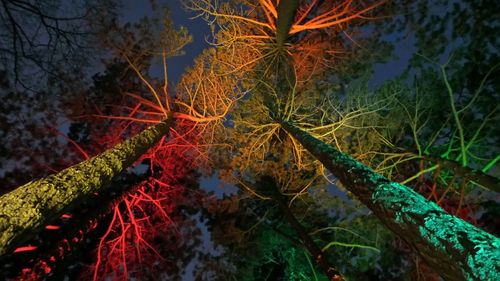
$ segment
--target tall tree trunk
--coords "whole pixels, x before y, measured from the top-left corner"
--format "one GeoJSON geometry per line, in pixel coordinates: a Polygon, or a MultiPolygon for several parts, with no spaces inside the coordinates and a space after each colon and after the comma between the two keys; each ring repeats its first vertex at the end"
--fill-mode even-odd
{"type": "Polygon", "coordinates": [[[24,269],[33,269],[41,280],[50,274],[50,279],[56,280],[63,279],[66,273],[71,277],[82,266],[72,267],[82,261],[82,253],[86,252],[89,246],[96,246],[110,222],[111,218],[109,214],[113,209],[114,205],[120,203],[123,195],[129,192],[134,192],[134,189],[124,189],[123,185],[136,187],[147,175],[128,174],[118,180],[114,180],[104,192],[100,189],[99,194],[79,203],[78,208],[74,208],[70,214],[72,218],[68,219],[59,218],[49,224],[59,226],[58,230],[41,229],[37,232],[37,236],[23,242],[38,246],[36,250],[26,254],[6,253],[0,257],[0,280],[20,280],[24,269]],[[43,261],[51,270],[48,274],[36,267],[43,261]],[[68,267],[71,267],[71,272],[68,272],[68,267]],[[93,224],[98,221],[97,227],[93,224]]]}
{"type": "Polygon", "coordinates": [[[14,247],[33,236],[37,231],[49,222],[57,218],[64,212],[76,206],[83,200],[90,198],[92,194],[106,188],[116,176],[128,167],[163,137],[167,135],[174,119],[170,115],[167,119],[143,131],[139,134],[90,159],[63,170],[58,173],[24,185],[0,197],[0,256],[10,251],[14,247]]]}
{"type": "Polygon", "coordinates": [[[323,270],[330,280],[335,281],[339,281],[344,280],[340,274],[327,260],[320,249],[316,245],[313,240],[295,217],[288,206],[286,200],[279,190],[274,180],[271,177],[263,176],[261,182],[262,187],[269,191],[273,201],[277,203],[282,213],[287,221],[297,234],[299,236],[303,246],[304,246],[314,259],[317,265],[323,270]]]}
{"type": "Polygon", "coordinates": [[[296,127],[287,121],[280,121],[281,126],[296,139],[334,175],[339,179],[342,184],[377,216],[389,229],[413,247],[432,268],[447,280],[498,280],[500,273],[500,239],[495,237],[456,217],[447,213],[436,204],[426,199],[413,190],[403,185],[390,181],[386,178],[376,173],[368,167],[296,127]]]}
{"type": "Polygon", "coordinates": [[[276,27],[276,39],[278,48],[282,48],[285,42],[288,37],[289,31],[292,25],[294,16],[297,9],[299,5],[299,0],[285,0],[280,2],[278,5],[278,15],[276,27]]]}

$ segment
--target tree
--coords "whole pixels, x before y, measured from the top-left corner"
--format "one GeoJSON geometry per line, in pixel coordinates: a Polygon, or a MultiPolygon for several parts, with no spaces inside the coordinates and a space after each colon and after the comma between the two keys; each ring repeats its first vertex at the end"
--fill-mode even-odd
{"type": "Polygon", "coordinates": [[[298,129],[288,122],[281,122],[282,127],[295,137],[314,155],[365,205],[371,209],[386,226],[416,249],[428,264],[446,278],[461,280],[469,278],[476,279],[485,279],[498,275],[499,270],[498,263],[499,239],[447,213],[435,204],[403,185],[391,182],[357,161],[298,129]]]}
{"type": "Polygon", "coordinates": [[[62,68],[71,73],[83,73],[81,67],[86,60],[83,58],[90,58],[90,50],[94,48],[96,42],[92,42],[98,17],[113,15],[116,5],[115,1],[74,1],[63,3],[59,1],[45,1],[41,3],[34,3],[29,1],[5,0],[1,2],[0,15],[0,26],[2,26],[1,43],[1,55],[0,59],[5,67],[2,71],[8,71],[12,83],[38,92],[41,84],[56,84],[60,82],[57,78],[64,77],[62,68]],[[108,15],[103,15],[103,11],[107,11],[108,15]]]}
{"type": "MultiPolygon", "coordinates": [[[[147,165],[146,173],[135,176],[143,178],[139,183],[129,182],[121,175],[118,182],[114,180],[110,190],[101,188],[97,193],[91,195],[91,200],[97,210],[87,214],[92,220],[94,230],[89,233],[83,228],[85,238],[73,243],[76,238],[66,239],[71,241],[71,245],[63,244],[64,253],[57,251],[41,259],[37,259],[34,268],[23,268],[23,276],[43,276],[49,273],[52,278],[57,270],[66,267],[55,262],[67,261],[69,255],[75,255],[71,249],[89,240],[89,236],[102,235],[96,252],[97,260],[89,263],[95,270],[85,270],[83,278],[117,278],[158,276],[167,274],[171,277],[178,275],[181,262],[188,263],[193,255],[193,248],[197,247],[197,227],[192,220],[190,213],[192,207],[200,204],[199,200],[203,193],[197,190],[194,183],[187,179],[186,173],[195,168],[197,160],[204,158],[196,144],[203,126],[197,126],[201,114],[196,118],[183,114],[193,120],[180,119],[176,121],[170,138],[163,137],[157,145],[141,156],[138,170],[147,165]],[[112,198],[110,207],[107,201],[108,197],[112,198]],[[175,260],[170,256],[175,252],[175,260]],[[105,215],[111,211],[111,217],[105,215]]],[[[134,71],[129,69],[127,63],[117,60],[110,64],[104,74],[96,75],[91,97],[97,96],[92,100],[78,103],[76,120],[89,132],[87,137],[80,137],[75,127],[76,138],[91,156],[97,151],[112,147],[125,136],[133,135],[142,130],[139,122],[157,122],[155,119],[163,115],[161,106],[149,101],[137,83],[142,82],[132,75],[134,71]],[[127,96],[122,95],[121,86],[128,90],[127,96]],[[84,110],[89,109],[88,116],[84,110]]],[[[46,238],[41,241],[35,240],[33,244],[46,251],[51,248],[46,238]]],[[[82,220],[82,214],[74,211],[70,213],[78,220],[82,220]]],[[[190,92],[186,92],[187,101],[179,99],[176,103],[189,103],[190,92]]],[[[204,72],[204,65],[200,64],[196,71],[204,72]]],[[[193,85],[186,80],[184,85],[189,88],[193,85]]],[[[194,86],[193,92],[200,91],[194,86]]],[[[77,254],[83,251],[77,249],[77,254]]],[[[177,112],[177,116],[184,116],[177,112]]],[[[71,271],[75,271],[74,264],[71,271]]]]}
{"type": "MultiPolygon", "coordinates": [[[[187,114],[179,112],[173,113],[169,106],[169,97],[164,86],[164,99],[160,99],[160,95],[155,88],[143,75],[131,56],[137,54],[132,52],[124,54],[131,67],[141,80],[151,92],[155,101],[150,101],[138,95],[130,94],[137,102],[134,108],[129,108],[130,112],[127,116],[116,117],[110,116],[111,119],[129,120],[157,124],[145,130],[129,140],[117,145],[97,156],[46,178],[31,182],[0,197],[0,207],[3,214],[0,224],[2,230],[1,249],[0,253],[4,254],[23,241],[51,220],[60,216],[64,210],[70,209],[93,193],[107,186],[116,175],[136,161],[149,149],[167,135],[174,118],[179,119],[186,119],[195,123],[206,122],[219,122],[234,101],[226,96],[221,96],[217,99],[212,99],[209,106],[214,110],[197,112],[193,106],[193,100],[204,101],[204,96],[198,94],[198,88],[203,86],[192,83],[186,83],[185,91],[175,101],[187,114]],[[138,109],[142,106],[148,107],[151,111],[143,111],[138,109]],[[23,212],[26,208],[31,209],[28,213],[23,212]],[[67,191],[61,193],[61,187],[67,191]],[[159,120],[162,116],[166,120],[159,120]]],[[[176,31],[168,30],[162,35],[168,37],[169,32],[175,35],[181,45],[185,44],[186,36],[185,31],[180,31],[181,35],[177,35],[176,31]]],[[[177,51],[168,50],[161,52],[165,63],[166,55],[174,55],[177,51]]],[[[205,71],[207,66],[201,63],[197,66],[201,71],[205,71]]],[[[212,79],[208,79],[206,83],[211,83],[212,79]]]]}
{"type": "Polygon", "coordinates": [[[481,206],[495,196],[493,192],[498,190],[498,179],[494,175],[494,165],[497,152],[494,146],[487,150],[483,147],[489,147],[488,142],[496,137],[493,129],[489,129],[487,124],[495,119],[496,109],[491,110],[475,105],[474,99],[459,98],[456,92],[446,90],[446,85],[431,68],[426,74],[414,76],[413,89],[402,82],[405,78],[399,78],[389,82],[373,95],[385,95],[396,92],[399,99],[392,103],[394,112],[392,119],[400,120],[400,130],[378,129],[378,141],[385,143],[377,149],[371,149],[364,154],[364,160],[376,170],[390,179],[412,187],[427,198],[437,203],[446,210],[475,225],[479,225],[488,230],[493,225],[479,223],[477,214],[487,209],[481,206]],[[481,120],[467,117],[473,115],[470,111],[485,112],[481,120]],[[457,127],[462,128],[464,134],[460,134],[457,127]],[[436,103],[444,100],[448,103],[436,103]],[[432,120],[443,120],[438,123],[432,120]]]}
{"type": "MultiPolygon", "coordinates": [[[[264,79],[257,80],[265,90],[260,90],[264,107],[268,109],[270,118],[274,120],[274,124],[269,124],[267,139],[274,135],[280,136],[278,124],[311,152],[356,196],[378,216],[394,232],[401,237],[411,237],[412,242],[422,246],[421,253],[431,266],[445,276],[452,278],[484,278],[490,269],[493,273],[498,270],[494,264],[480,265],[467,263],[468,254],[475,255],[474,247],[469,248],[466,255],[460,254],[461,248],[477,241],[479,247],[489,248],[485,252],[488,258],[493,258],[498,248],[498,239],[454,217],[447,214],[437,206],[429,202],[406,187],[388,181],[346,155],[339,152],[331,147],[318,142],[313,143],[313,139],[290,123],[298,106],[294,106],[294,98],[298,96],[296,72],[292,60],[277,52],[275,56],[281,59],[278,63],[272,59],[264,61],[264,56],[256,56],[263,61],[264,79]],[[462,228],[466,232],[459,238],[453,232],[448,233],[450,240],[443,245],[431,239],[427,235],[438,235],[442,228],[447,229],[449,222],[452,227],[462,228]],[[435,228],[433,234],[432,226],[425,224],[430,219],[431,223],[441,224],[439,228],[435,228]],[[436,246],[440,249],[441,253],[431,257],[436,246]],[[461,245],[452,245],[464,239],[469,240],[461,245]],[[409,212],[408,217],[401,213],[402,209],[409,212]],[[419,226],[427,233],[418,233],[419,226]],[[454,256],[459,262],[452,261],[449,256],[454,256]],[[400,199],[411,203],[405,205],[400,199]],[[404,233],[410,229],[412,235],[404,233]],[[382,192],[388,192],[387,196],[383,196],[382,192]],[[387,212],[386,208],[396,208],[387,212]],[[421,205],[422,209],[414,210],[421,205]],[[392,191],[388,187],[395,187],[392,191]],[[390,196],[393,191],[397,193],[390,196]],[[356,188],[363,185],[362,189],[356,188]],[[355,176],[360,179],[355,180],[355,176]]],[[[242,19],[238,16],[223,14],[221,18],[245,21],[260,26],[262,22],[254,22],[253,18],[242,19]]],[[[220,16],[211,6],[202,10],[216,16],[220,16]]],[[[287,38],[286,34],[279,35],[273,34],[278,38],[287,38]]],[[[288,20],[294,20],[292,15],[288,20]]],[[[284,26],[292,26],[290,23],[284,26]]]]}
{"type": "Polygon", "coordinates": [[[383,91],[398,92],[398,101],[394,103],[394,112],[401,112],[393,118],[402,122],[401,130],[397,132],[378,130],[386,145],[379,150],[369,151],[363,156],[373,162],[370,166],[390,179],[411,187],[449,212],[497,236],[499,232],[494,219],[498,212],[494,206],[498,205],[495,192],[499,187],[498,158],[498,128],[492,125],[498,118],[498,83],[493,77],[498,71],[498,50],[480,47],[498,45],[498,39],[490,33],[496,21],[489,7],[496,4],[487,2],[461,1],[453,3],[438,1],[422,1],[416,4],[402,1],[393,6],[400,18],[389,19],[376,27],[392,38],[403,37],[416,48],[404,74],[383,85],[383,91]]]}
{"type": "Polygon", "coordinates": [[[2,233],[0,241],[1,249],[0,253],[4,254],[33,234],[50,221],[60,216],[64,210],[110,184],[113,178],[124,169],[128,167],[153,146],[162,138],[167,135],[172,123],[172,116],[131,139],[95,157],[43,179],[28,183],[0,197],[0,208],[3,214],[0,222],[2,233]]]}
{"type": "MultiPolygon", "coordinates": [[[[93,251],[96,257],[93,265],[92,280],[105,280],[109,278],[126,279],[133,277],[141,279],[159,278],[164,275],[172,278],[180,274],[182,268],[191,262],[201,241],[201,232],[192,213],[198,213],[198,207],[206,195],[198,188],[198,175],[195,170],[197,166],[196,138],[198,137],[196,130],[191,122],[181,121],[176,125],[175,130],[176,137],[161,143],[147,156],[150,170],[146,179],[131,188],[112,208],[112,217],[110,223],[100,240],[97,248],[93,251]]],[[[81,278],[90,279],[90,274],[83,272],[81,278]]]]}
{"type": "MultiPolygon", "coordinates": [[[[329,273],[329,266],[325,265],[322,255],[329,244],[319,250],[297,222],[282,196],[292,196],[289,205],[298,198],[308,198],[305,194],[309,187],[319,184],[325,167],[341,181],[345,187],[386,224],[388,228],[418,250],[428,263],[449,279],[483,278],[498,273],[497,256],[499,245],[498,239],[458,219],[403,185],[390,181],[349,156],[355,155],[361,158],[369,153],[366,142],[375,135],[391,114],[387,101],[394,103],[394,97],[386,96],[374,103],[357,98],[343,110],[319,85],[331,82],[323,69],[327,69],[335,46],[345,46],[335,40],[325,40],[325,35],[337,35],[344,32],[344,24],[352,20],[366,17],[384,2],[363,3],[356,7],[351,1],[344,1],[337,5],[334,1],[314,1],[297,3],[297,1],[284,2],[262,1],[250,4],[254,9],[236,11],[229,2],[221,6],[214,6],[211,1],[191,1],[192,7],[219,19],[222,29],[216,36],[220,46],[204,53],[180,83],[174,103],[169,100],[166,81],[161,92],[159,83],[148,81],[141,69],[140,58],[152,54],[138,49],[118,49],[132,69],[151,92],[155,102],[137,93],[126,94],[138,103],[136,106],[122,105],[125,116],[98,115],[102,119],[155,123],[168,115],[195,123],[198,136],[205,138],[206,143],[186,143],[191,148],[195,148],[197,154],[209,160],[208,153],[220,146],[227,150],[227,144],[215,141],[223,126],[231,127],[230,134],[221,138],[246,136],[235,142],[230,155],[235,165],[225,174],[241,182],[256,179],[260,171],[268,170],[280,188],[271,188],[272,192],[265,188],[250,188],[242,184],[242,189],[261,199],[268,200],[278,205],[290,224],[299,234],[300,246],[306,245],[315,260],[329,273]],[[311,42],[323,44],[320,50],[311,49],[311,42]],[[313,63],[308,63],[311,54],[319,54],[313,63]],[[236,103],[241,103],[237,110],[231,111],[236,103]],[[335,144],[335,148],[318,138],[335,144]],[[340,146],[349,143],[346,151],[340,146]],[[252,90],[253,96],[245,95],[252,90]],[[321,167],[315,158],[322,162],[321,167]],[[318,166],[321,173],[316,172],[318,166]]],[[[122,250],[129,251],[128,244],[112,244],[130,233],[138,234],[132,240],[143,246],[139,230],[127,232],[136,226],[130,201],[141,202],[131,193],[121,206],[128,212],[129,221],[117,224],[124,236],[113,237],[109,249],[117,245],[122,250]]],[[[460,148],[458,152],[462,167],[466,166],[468,156],[463,133],[459,133],[460,148]]],[[[268,256],[281,258],[280,265],[295,258],[289,250],[268,256]]],[[[288,274],[276,267],[266,265],[260,268],[276,277],[288,274]]],[[[380,140],[369,146],[377,151],[390,141],[380,140]]],[[[402,172],[390,175],[406,177],[415,170],[405,168],[402,172]]],[[[128,276],[126,258],[121,257],[124,277],[128,276]]],[[[115,210],[113,221],[120,220],[120,212],[115,210]]],[[[391,136],[400,128],[388,126],[391,136]]],[[[462,126],[454,108],[456,126],[462,126]]],[[[337,227],[328,224],[315,231],[337,227]]],[[[417,125],[410,120],[410,126],[414,133],[417,125]]],[[[454,105],[453,96],[450,92],[450,104],[454,105]]],[[[329,278],[338,278],[336,273],[329,278]]],[[[381,159],[376,157],[367,161],[381,159]]]]}
{"type": "Polygon", "coordinates": [[[212,223],[211,236],[215,243],[223,247],[217,255],[207,257],[207,261],[201,271],[212,272],[225,279],[257,280],[274,280],[284,275],[286,280],[299,280],[315,277],[319,280],[328,280],[329,278],[311,255],[309,249],[316,247],[320,249],[322,257],[339,270],[346,279],[364,280],[400,278],[406,268],[401,265],[403,253],[392,254],[390,234],[373,216],[367,216],[367,210],[352,202],[332,202],[343,200],[330,198],[320,185],[299,187],[291,180],[290,184],[304,193],[293,192],[292,187],[281,187],[278,195],[285,204],[281,204],[270,196],[276,191],[268,183],[259,183],[241,182],[237,184],[241,191],[238,195],[222,198],[208,207],[212,223]],[[334,205],[339,209],[330,209],[334,205]],[[269,276],[273,272],[278,275],[269,276]]]}
{"type": "Polygon", "coordinates": [[[416,50],[410,62],[409,69],[414,73],[417,81],[413,81],[413,104],[400,105],[419,114],[437,116],[445,120],[440,129],[441,124],[429,125],[422,116],[413,122],[420,122],[418,137],[414,137],[412,150],[435,158],[439,157],[457,162],[462,166],[491,172],[495,175],[494,167],[498,153],[496,149],[487,152],[481,146],[495,147],[498,134],[494,128],[488,128],[487,124],[498,116],[496,105],[493,101],[498,99],[497,92],[499,86],[495,79],[491,79],[498,71],[499,52],[494,48],[486,48],[480,47],[488,45],[494,46],[498,45],[498,38],[492,35],[491,31],[496,23],[495,17],[489,8],[494,3],[471,1],[463,1],[452,3],[444,1],[423,1],[417,4],[401,0],[394,8],[399,10],[394,12],[404,15],[400,20],[390,19],[382,25],[388,25],[387,32],[414,37],[416,50]],[[446,99],[450,110],[443,111],[438,115],[438,108],[442,108],[437,104],[421,102],[430,92],[439,93],[441,98],[446,99]],[[447,148],[429,142],[439,140],[446,138],[447,148]],[[430,130],[436,136],[428,135],[430,130]],[[454,132],[446,134],[447,129],[454,132]]]}
{"type": "MultiPolygon", "coordinates": [[[[244,25],[234,29],[234,34],[232,28],[237,20],[246,21],[240,17],[227,13],[225,9],[226,14],[222,15],[215,11],[207,14],[216,15],[217,20],[221,19],[222,32],[215,35],[221,45],[218,58],[230,67],[229,71],[221,75],[232,75],[236,73],[249,73],[240,82],[245,86],[253,90],[254,94],[244,101],[234,113],[233,123],[234,127],[232,138],[232,144],[235,148],[235,154],[227,155],[234,160],[227,166],[232,167],[226,174],[236,173],[236,177],[247,179],[263,173],[273,174],[281,184],[281,191],[289,194],[295,192],[299,196],[297,188],[305,181],[314,181],[315,165],[308,165],[307,169],[313,174],[303,173],[304,178],[294,177],[287,177],[287,173],[295,175],[289,170],[295,170],[295,165],[299,165],[299,169],[305,169],[301,164],[301,157],[304,157],[298,144],[291,138],[286,137],[275,122],[271,118],[271,124],[264,124],[270,118],[266,106],[286,110],[291,116],[296,109],[303,105],[311,106],[308,102],[314,101],[314,97],[309,98],[303,94],[296,99],[291,95],[286,97],[280,96],[280,90],[273,91],[276,84],[289,89],[294,87],[293,83],[298,80],[292,72],[285,67],[281,68],[272,66],[274,62],[285,65],[287,59],[283,52],[293,51],[300,57],[301,53],[296,48],[294,44],[287,45],[286,51],[275,47],[273,40],[275,29],[269,27],[270,35],[261,37],[252,35],[251,27],[244,25]],[[252,45],[263,38],[267,38],[270,42],[261,43],[265,47],[260,50],[252,45]],[[291,73],[287,78],[272,80],[280,75],[280,71],[291,73]],[[232,51],[240,44],[245,47],[237,52],[232,51]],[[295,148],[291,159],[291,153],[286,152],[289,147],[295,148]],[[266,96],[267,90],[275,92],[266,96]],[[291,166],[289,161],[295,159],[291,166]],[[287,145],[284,150],[282,144],[287,145]],[[261,79],[254,77],[267,77],[261,79]],[[264,62],[259,65],[259,61],[264,62]]],[[[314,66],[304,71],[300,68],[301,85],[312,76],[306,71],[318,68],[314,66]]],[[[262,193],[250,188],[244,189],[259,198],[265,199],[262,193]]],[[[308,240],[301,241],[316,254],[315,245],[308,240]]],[[[303,40],[299,36],[299,42],[307,44],[308,40],[303,40]]],[[[288,208],[281,209],[290,215],[288,208]]],[[[302,15],[307,18],[308,10],[302,15]]],[[[323,263],[322,259],[318,259],[319,263],[323,263]]],[[[314,3],[308,8],[314,8],[314,3]]],[[[325,44],[332,42],[324,40],[325,44]]],[[[302,61],[308,61],[303,56],[302,61]]],[[[331,278],[337,278],[335,273],[331,278]]],[[[253,18],[247,21],[252,23],[253,18]]],[[[302,235],[304,240],[307,236],[302,235]]],[[[326,266],[325,272],[329,271],[326,266]]]]}

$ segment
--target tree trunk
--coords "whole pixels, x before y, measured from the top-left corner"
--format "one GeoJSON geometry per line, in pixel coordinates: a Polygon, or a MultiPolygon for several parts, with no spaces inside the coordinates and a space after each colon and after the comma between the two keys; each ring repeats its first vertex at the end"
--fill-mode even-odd
{"type": "Polygon", "coordinates": [[[467,180],[473,181],[477,183],[491,191],[500,192],[500,179],[485,173],[480,170],[476,170],[466,166],[464,167],[459,163],[455,161],[439,157],[435,157],[430,155],[421,156],[426,160],[436,163],[444,168],[451,170],[457,175],[462,177],[467,180]]]}
{"type": "Polygon", "coordinates": [[[51,280],[63,280],[66,273],[71,277],[82,266],[71,267],[76,264],[82,261],[82,253],[86,252],[89,246],[97,246],[99,240],[104,234],[111,220],[109,213],[113,211],[114,205],[120,203],[123,195],[129,192],[134,192],[134,189],[124,189],[123,185],[136,187],[147,175],[126,174],[114,180],[103,193],[101,189],[97,195],[87,198],[83,202],[79,200],[78,209],[74,208],[69,214],[71,218],[61,218],[51,221],[51,225],[60,226],[58,230],[40,229],[34,237],[23,243],[36,246],[36,250],[26,254],[12,253],[6,253],[0,257],[0,280],[22,280],[23,269],[33,269],[41,280],[50,275],[51,280]],[[48,274],[39,268],[41,261],[52,270],[48,274]],[[67,272],[70,266],[72,272],[67,272]],[[98,225],[94,225],[97,221],[98,225]]]}
{"type": "Polygon", "coordinates": [[[49,222],[57,218],[63,213],[75,207],[81,201],[91,197],[94,193],[107,188],[115,176],[128,167],[163,137],[167,135],[174,119],[170,116],[165,120],[141,132],[141,133],[90,159],[65,169],[58,173],[24,185],[0,197],[0,256],[11,251],[13,247],[22,243],[31,237],[41,228],[49,222]]]}
{"type": "Polygon", "coordinates": [[[285,0],[280,2],[278,5],[278,14],[276,30],[276,35],[277,47],[282,48],[285,42],[288,37],[289,31],[292,25],[294,16],[296,11],[299,4],[299,0],[285,0]]]}
{"type": "Polygon", "coordinates": [[[340,281],[344,280],[338,271],[332,266],[328,262],[320,249],[316,245],[313,240],[302,226],[297,220],[291,211],[285,199],[279,190],[274,180],[267,176],[262,177],[261,185],[269,191],[273,201],[277,203],[282,213],[287,221],[297,234],[302,242],[302,244],[312,256],[317,264],[325,273],[331,281],[340,281]]]}
{"type": "Polygon", "coordinates": [[[497,280],[500,275],[500,239],[495,237],[456,217],[447,213],[436,204],[426,199],[413,190],[403,185],[388,180],[361,163],[335,149],[331,146],[315,138],[286,121],[280,121],[282,127],[296,139],[312,154],[334,175],[339,179],[341,183],[365,205],[393,232],[413,247],[432,268],[447,280],[497,280]]]}

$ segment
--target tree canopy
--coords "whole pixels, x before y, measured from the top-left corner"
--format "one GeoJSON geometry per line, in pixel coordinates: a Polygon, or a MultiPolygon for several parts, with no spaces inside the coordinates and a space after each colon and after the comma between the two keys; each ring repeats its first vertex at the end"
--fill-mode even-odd
{"type": "Polygon", "coordinates": [[[161,12],[133,23],[122,22],[115,1],[75,3],[75,16],[63,2],[51,1],[44,4],[4,0],[0,15],[5,31],[2,37],[1,97],[5,97],[0,116],[1,155],[0,256],[2,277],[21,279],[66,278],[88,280],[168,279],[174,280],[493,280],[500,275],[499,202],[498,92],[499,54],[495,4],[487,1],[360,1],[274,0],[244,1],[182,0],[183,7],[194,16],[204,18],[212,31],[206,38],[210,46],[196,57],[178,81],[169,80],[172,58],[184,54],[184,48],[193,40],[187,28],[175,25],[170,12],[151,0],[151,8],[161,12]],[[100,70],[88,76],[92,55],[101,59],[100,70]],[[380,81],[380,71],[392,74],[380,81]]]}

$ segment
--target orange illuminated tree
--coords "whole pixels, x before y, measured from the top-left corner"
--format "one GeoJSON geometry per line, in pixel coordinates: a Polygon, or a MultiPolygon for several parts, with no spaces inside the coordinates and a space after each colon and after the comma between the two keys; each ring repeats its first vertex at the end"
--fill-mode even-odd
{"type": "MultiPolygon", "coordinates": [[[[76,206],[83,200],[106,188],[119,173],[138,161],[158,143],[168,137],[174,120],[187,120],[203,127],[202,131],[208,133],[222,123],[228,110],[241,96],[224,83],[224,79],[213,72],[214,66],[208,65],[201,59],[187,75],[204,76],[204,82],[184,80],[176,93],[176,98],[169,97],[166,80],[161,87],[147,80],[136,60],[144,54],[133,50],[129,52],[120,50],[132,69],[150,92],[148,98],[136,93],[126,93],[137,101],[132,107],[126,106],[121,109],[128,111],[124,116],[109,116],[97,113],[96,117],[127,121],[117,140],[137,133],[128,140],[121,142],[108,142],[109,148],[100,154],[51,176],[28,183],[0,197],[0,208],[2,215],[0,219],[0,255],[10,253],[50,222],[76,206]],[[155,124],[141,132],[127,130],[132,122],[155,124]],[[218,91],[219,96],[207,95],[218,91]]],[[[162,49],[158,52],[162,57],[166,70],[166,59],[171,53],[162,49]]],[[[169,32],[176,32],[168,29],[164,38],[168,37],[169,32]]],[[[214,55],[207,52],[206,56],[214,55]]],[[[182,138],[182,134],[178,135],[173,135],[182,138]]],[[[197,143],[190,146],[197,147],[197,143]]],[[[180,42],[181,46],[186,43],[180,42]]]]}
{"type": "MultiPolygon", "coordinates": [[[[320,75],[327,69],[335,68],[334,57],[344,51],[342,42],[335,39],[339,33],[346,33],[344,23],[356,19],[365,20],[382,2],[367,6],[363,9],[351,3],[342,6],[345,13],[330,9],[333,1],[304,3],[295,15],[296,1],[274,3],[265,1],[248,3],[250,8],[238,13],[236,7],[233,11],[229,3],[216,7],[209,1],[189,1],[188,7],[205,15],[207,19],[217,21],[219,31],[214,36],[214,43],[220,56],[215,58],[228,68],[224,73],[221,69],[221,75],[240,75],[244,78],[239,82],[253,94],[242,101],[232,115],[234,127],[230,129],[232,153],[218,149],[218,154],[226,155],[230,161],[224,174],[230,180],[236,183],[252,196],[266,200],[271,198],[255,190],[249,185],[241,183],[247,178],[253,176],[270,175],[275,178],[282,192],[295,200],[307,195],[307,189],[318,184],[322,174],[316,174],[316,170],[324,171],[319,164],[306,154],[298,142],[283,131],[279,123],[270,116],[269,111],[279,112],[288,118],[300,115],[306,128],[309,120],[322,116],[305,111],[318,105],[319,92],[307,91],[308,88],[315,88],[314,75],[320,75]],[[345,21],[335,21],[333,15],[338,12],[339,17],[350,15],[345,21]],[[292,33],[288,33],[288,28],[295,28],[292,33]],[[294,20],[295,24],[287,24],[294,20]]],[[[361,117],[369,118],[370,110],[364,110],[348,115],[329,128],[349,126],[349,119],[361,117]]],[[[313,258],[319,263],[330,278],[341,278],[333,266],[328,271],[327,260],[316,256],[318,252],[313,250],[313,258]]],[[[297,233],[303,233],[296,223],[297,233]]],[[[310,249],[315,249],[316,245],[310,245],[310,249]]],[[[330,101],[324,99],[325,105],[330,101]]],[[[325,125],[324,132],[329,129],[325,125]]]]}
{"type": "MultiPolygon", "coordinates": [[[[320,30],[336,27],[338,22],[326,14],[322,17],[309,21],[311,27],[301,27],[296,19],[307,13],[308,9],[294,9],[299,6],[297,1],[278,2],[261,1],[259,4],[249,3],[250,9],[232,10],[229,4],[218,7],[210,1],[191,1],[198,4],[189,6],[205,15],[214,17],[222,31],[221,35],[216,34],[215,38],[219,48],[233,54],[228,64],[234,64],[234,71],[246,71],[254,74],[252,82],[247,81],[256,96],[253,101],[261,104],[255,110],[262,110],[262,115],[255,116],[254,120],[261,121],[267,120],[269,124],[249,123],[245,116],[239,121],[248,132],[250,138],[261,138],[266,144],[256,141],[255,146],[243,147],[239,152],[262,150],[261,159],[272,159],[280,156],[273,153],[274,145],[290,138],[297,151],[304,149],[310,153],[354,195],[378,217],[390,230],[415,248],[428,264],[443,276],[453,279],[482,278],[495,275],[498,271],[495,254],[499,246],[497,238],[447,213],[436,205],[405,186],[388,180],[346,154],[320,140],[327,136],[335,138],[337,129],[350,126],[350,122],[328,123],[318,125],[318,120],[299,102],[299,98],[308,99],[304,95],[306,91],[300,71],[296,66],[292,50],[295,43],[306,37],[302,32],[320,30]],[[236,52],[236,46],[239,44],[254,53],[253,58],[237,65],[239,55],[247,56],[244,51],[236,52]],[[277,13],[276,22],[272,22],[273,4],[277,13]],[[483,265],[480,260],[496,260],[483,265]],[[474,249],[483,248],[480,254],[474,249]],[[325,134],[321,134],[321,129],[325,130],[325,134]],[[246,43],[247,38],[253,42],[246,43]]],[[[351,114],[358,118],[377,116],[378,110],[382,113],[390,109],[375,105],[373,111],[363,108],[357,113],[351,114]]],[[[363,18],[362,13],[372,10],[381,3],[368,5],[368,10],[360,9],[345,19],[363,18]]],[[[340,112],[325,111],[321,120],[336,119],[338,115],[349,118],[348,114],[344,115],[340,112]]],[[[317,100],[311,99],[311,107],[318,106],[317,100]]],[[[348,1],[344,8],[354,7],[348,1]]],[[[299,161],[287,165],[301,165],[299,161]]],[[[335,1],[325,1],[333,6],[335,1]]],[[[342,9],[337,11],[342,19],[342,9]]],[[[361,128],[367,127],[360,122],[361,128]]],[[[247,171],[241,171],[243,176],[247,171]]]]}
{"type": "Polygon", "coordinates": [[[278,63],[284,59],[281,55],[285,53],[293,59],[297,74],[296,78],[300,81],[309,79],[326,68],[336,67],[337,58],[349,55],[341,40],[331,40],[343,36],[352,39],[347,28],[369,19],[376,18],[375,14],[386,1],[320,1],[316,0],[306,1],[300,1],[296,0],[283,2],[270,0],[250,1],[239,1],[238,4],[244,5],[246,9],[241,9],[233,2],[223,3],[210,0],[184,0],[186,7],[204,17],[212,27],[217,25],[217,31],[214,35],[214,45],[226,51],[229,59],[224,59],[225,63],[232,66],[232,71],[250,71],[260,62],[269,66],[278,63]],[[277,19],[280,12],[281,20],[277,19]]]}

